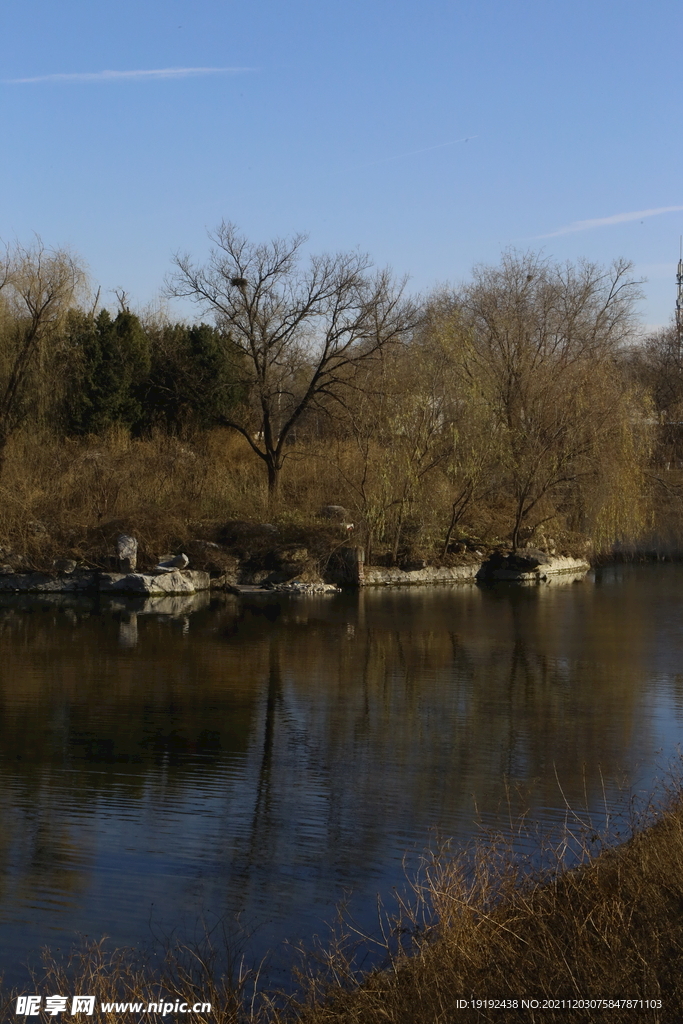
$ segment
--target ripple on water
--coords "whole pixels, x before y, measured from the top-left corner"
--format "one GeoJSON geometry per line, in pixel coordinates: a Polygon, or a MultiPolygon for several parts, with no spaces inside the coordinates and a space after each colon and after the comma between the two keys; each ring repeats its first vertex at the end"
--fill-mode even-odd
{"type": "MultiPolygon", "coordinates": [[[[325,601],[271,597],[262,602],[204,607],[178,622],[138,613],[124,648],[120,642],[121,612],[60,615],[57,604],[18,612],[5,600],[0,608],[0,704],[0,947],[8,981],[20,975],[19,963],[46,942],[67,944],[80,933],[133,945],[170,932],[190,934],[202,920],[243,921],[252,957],[289,939],[311,938],[345,895],[360,926],[375,927],[375,894],[389,895],[438,836],[464,841],[488,828],[496,831],[524,812],[544,832],[557,831],[569,820],[604,821],[606,805],[623,803],[631,789],[646,792],[678,747],[683,721],[683,570],[675,566],[624,568],[566,588],[446,588],[339,595],[325,601]]],[[[275,974],[284,961],[277,953],[272,961],[275,974]]]]}

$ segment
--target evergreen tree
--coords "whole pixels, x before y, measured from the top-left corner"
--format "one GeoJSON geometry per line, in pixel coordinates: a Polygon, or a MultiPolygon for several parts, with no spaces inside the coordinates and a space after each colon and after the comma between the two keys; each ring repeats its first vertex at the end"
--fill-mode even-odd
{"type": "Polygon", "coordinates": [[[152,366],[145,394],[145,410],[144,421],[146,426],[161,425],[176,433],[190,426],[206,428],[220,421],[241,400],[242,390],[239,380],[239,353],[229,337],[219,330],[207,324],[191,326],[176,324],[163,327],[152,339],[152,366]]]}
{"type": "Polygon", "coordinates": [[[117,422],[135,431],[143,421],[143,398],[151,364],[149,340],[138,318],[125,308],[113,319],[105,309],[95,319],[80,312],[72,317],[69,326],[69,340],[73,371],[66,419],[68,431],[81,434],[100,433],[117,422]]]}

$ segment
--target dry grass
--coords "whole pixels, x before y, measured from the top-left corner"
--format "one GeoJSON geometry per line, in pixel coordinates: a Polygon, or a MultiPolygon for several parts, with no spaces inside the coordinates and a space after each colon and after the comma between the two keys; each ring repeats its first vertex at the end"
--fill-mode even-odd
{"type": "Polygon", "coordinates": [[[452,1021],[632,1021],[636,1019],[670,1022],[683,1020],[683,806],[680,795],[654,823],[618,846],[604,846],[586,822],[541,853],[545,868],[530,871],[515,853],[511,837],[488,836],[455,857],[443,850],[426,863],[411,906],[404,904],[394,929],[411,940],[398,943],[388,958],[389,966],[356,983],[353,960],[342,943],[329,951],[327,970],[308,971],[308,1001],[297,1006],[297,1019],[306,1024],[442,1024],[452,1021]],[[643,1004],[606,1009],[581,1005],[581,1000],[643,1000],[643,1004]],[[490,1007],[472,1004],[472,1000],[517,1000],[516,1006],[490,1007]],[[569,849],[574,867],[566,867],[569,849]],[[522,999],[538,1001],[523,1008],[522,999]]]}
{"type": "Polygon", "coordinates": [[[265,495],[259,467],[240,441],[225,432],[204,435],[188,442],[161,434],[146,440],[134,440],[124,431],[112,431],[104,438],[61,440],[51,437],[17,436],[10,447],[0,486],[0,545],[24,556],[32,567],[48,567],[53,557],[66,556],[98,562],[111,550],[113,538],[123,530],[133,532],[140,541],[140,560],[153,562],[166,552],[187,543],[191,537],[203,537],[203,525],[248,513],[250,518],[259,517],[265,509],[265,495]]]}
{"type": "MultiPolygon", "coordinates": [[[[159,433],[150,438],[134,439],[124,430],[112,430],[104,437],[65,439],[32,433],[16,435],[8,448],[0,486],[0,562],[16,568],[49,569],[56,558],[67,557],[105,568],[115,553],[115,538],[122,532],[130,532],[139,539],[139,566],[152,565],[167,553],[187,549],[193,539],[225,541],[221,527],[228,521],[277,524],[278,543],[313,547],[312,560],[324,563],[333,549],[349,539],[337,529],[327,538],[320,537],[324,525],[316,515],[323,504],[349,504],[352,496],[340,491],[338,476],[327,460],[310,451],[310,460],[291,458],[280,500],[269,505],[264,467],[242,438],[228,431],[217,429],[184,440],[159,433]]],[[[192,564],[201,569],[195,551],[192,564]]]]}
{"type": "MultiPolygon", "coordinates": [[[[36,992],[79,991],[97,996],[97,1002],[183,1000],[211,1001],[211,1015],[192,1014],[193,1021],[226,1024],[442,1024],[453,1021],[630,1021],[643,1019],[665,1023],[683,1020],[683,804],[679,793],[657,820],[618,846],[605,846],[586,819],[551,845],[520,858],[519,843],[530,835],[484,836],[457,855],[443,847],[427,859],[409,898],[400,899],[397,915],[383,918],[384,968],[362,975],[357,956],[368,940],[347,923],[332,943],[305,955],[297,975],[298,995],[269,994],[237,958],[221,971],[210,941],[201,948],[170,948],[159,963],[144,961],[131,951],[106,952],[102,944],[92,945],[64,961],[45,956],[43,976],[36,978],[36,992]],[[644,1001],[604,1010],[580,1002],[600,999],[644,1001]],[[475,1006],[471,1000],[517,1000],[516,1007],[475,1006]],[[529,871],[530,861],[544,866],[529,871]]],[[[96,1009],[93,1021],[165,1019],[159,1014],[117,1016],[96,1009]]],[[[11,1017],[12,1001],[6,999],[3,1020],[11,1017]]]]}
{"type": "Polygon", "coordinates": [[[322,526],[315,516],[322,505],[340,501],[335,482],[327,475],[293,459],[280,503],[269,506],[264,468],[243,439],[226,430],[217,429],[185,440],[160,433],[148,439],[133,439],[125,430],[113,430],[102,438],[66,439],[32,434],[16,435],[9,446],[0,486],[0,563],[7,560],[6,551],[22,557],[27,567],[48,569],[54,558],[65,556],[102,565],[114,552],[114,541],[119,532],[132,532],[139,540],[139,564],[153,564],[164,554],[186,547],[192,539],[220,539],[220,526],[229,520],[277,523],[285,542],[302,543],[303,531],[322,526]]]}
{"type": "MultiPolygon", "coordinates": [[[[0,564],[8,563],[7,551],[22,557],[25,567],[48,570],[55,558],[68,557],[102,566],[113,553],[115,536],[128,531],[138,537],[140,565],[154,564],[162,555],[185,548],[191,539],[217,540],[220,525],[231,519],[274,524],[296,534],[321,525],[316,515],[323,505],[343,505],[355,527],[353,542],[371,547],[376,564],[412,563],[423,558],[429,561],[440,560],[452,511],[453,488],[437,469],[403,507],[401,478],[392,469],[386,448],[374,444],[366,467],[348,445],[309,440],[288,452],[281,493],[277,501],[268,501],[265,467],[243,438],[233,432],[218,428],[181,439],[161,432],[147,438],[132,438],[125,429],[112,429],[103,437],[65,438],[28,431],[13,436],[7,450],[0,488],[0,564]]],[[[452,540],[458,542],[458,531],[479,550],[500,543],[510,521],[510,501],[497,489],[469,507],[452,540]]],[[[551,516],[546,526],[569,550],[578,539],[551,516]]]]}
{"type": "MultiPolygon", "coordinates": [[[[210,1003],[210,1011],[185,1013],[181,1019],[191,1020],[195,1024],[238,1024],[249,1010],[254,988],[249,973],[236,964],[236,971],[217,972],[210,942],[192,949],[181,946],[168,949],[160,964],[129,949],[108,950],[104,941],[90,943],[64,957],[56,956],[46,949],[42,955],[42,970],[33,972],[33,992],[44,996],[60,994],[68,997],[67,1015],[71,1008],[71,996],[77,994],[95,997],[94,1014],[74,1018],[106,1024],[123,1021],[159,1021],[178,1018],[171,1010],[147,1011],[151,1003],[160,1006],[181,1002],[190,1007],[210,1003]],[[105,1009],[102,1004],[142,1003],[141,1011],[123,1013],[114,1009],[105,1009]]],[[[15,1019],[17,992],[10,992],[0,999],[1,1020],[15,1019]]],[[[43,1005],[38,1016],[25,1019],[55,1021],[43,1005]]]]}

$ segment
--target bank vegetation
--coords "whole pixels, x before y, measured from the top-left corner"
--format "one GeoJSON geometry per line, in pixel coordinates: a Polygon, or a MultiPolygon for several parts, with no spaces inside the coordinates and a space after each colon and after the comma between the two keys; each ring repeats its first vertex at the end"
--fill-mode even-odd
{"type": "Polygon", "coordinates": [[[226,522],[268,523],[303,540],[325,506],[339,507],[346,541],[364,547],[366,561],[392,565],[452,562],[468,550],[529,546],[578,555],[651,551],[674,555],[683,548],[681,516],[683,393],[683,360],[674,327],[643,340],[636,314],[640,286],[623,260],[604,268],[586,261],[564,265],[534,253],[507,252],[497,266],[475,267],[469,282],[414,299],[388,270],[378,270],[359,252],[306,257],[304,237],[254,245],[229,224],[219,226],[205,265],[179,254],[166,286],[168,294],[196,303],[197,315],[189,324],[163,314],[135,312],[122,292],[116,309],[104,309],[73,254],[41,244],[8,246],[0,262],[0,542],[7,559],[43,567],[58,555],[98,563],[117,531],[133,531],[152,560],[199,537],[216,542],[226,522]]]}
{"type": "MultiPolygon", "coordinates": [[[[642,339],[636,314],[639,289],[629,265],[559,264],[535,253],[505,253],[497,266],[474,268],[470,281],[415,300],[402,283],[358,253],[306,258],[303,237],[255,245],[223,223],[205,266],[181,254],[167,285],[170,294],[197,301],[197,316],[191,323],[133,310],[122,293],[116,309],[102,308],[78,259],[66,250],[9,245],[0,261],[0,564],[44,567],[60,556],[103,565],[117,532],[137,535],[143,563],[202,539],[224,547],[255,544],[254,525],[314,549],[321,565],[336,546],[362,545],[367,561],[405,566],[420,560],[449,564],[475,550],[529,545],[560,553],[603,555],[652,551],[673,556],[683,550],[683,356],[674,327],[642,339]],[[319,515],[329,505],[344,513],[333,526],[319,515]]],[[[265,995],[253,972],[214,966],[210,951],[169,950],[166,966],[154,970],[130,953],[89,946],[69,963],[48,957],[37,982],[45,993],[73,989],[74,977],[99,1000],[156,1001],[162,992],[213,1003],[212,1021],[386,1022],[470,1020],[596,1020],[595,1006],[496,1009],[469,1003],[470,999],[642,999],[648,1006],[608,1008],[609,1020],[675,1021],[683,1015],[683,811],[676,800],[659,820],[624,844],[602,848],[598,835],[584,830],[568,870],[564,838],[552,866],[530,872],[506,840],[491,836],[457,857],[444,850],[430,862],[395,922],[387,924],[384,969],[363,975],[349,933],[317,960],[304,959],[298,998],[265,995]]]]}
{"type": "MultiPolygon", "coordinates": [[[[483,833],[460,852],[443,846],[429,854],[420,873],[389,912],[380,906],[380,927],[372,937],[358,932],[351,921],[343,921],[331,940],[303,950],[288,992],[271,990],[266,982],[267,968],[248,966],[217,928],[201,943],[168,945],[163,956],[110,948],[105,941],[87,944],[67,955],[45,951],[41,965],[34,970],[35,993],[82,991],[96,997],[93,1021],[167,1019],[154,1007],[211,1003],[211,1011],[192,1014],[197,1024],[440,1024],[447,1022],[590,1022],[606,1019],[621,1024],[636,1019],[668,1024],[680,1021],[683,1014],[683,917],[683,808],[679,792],[662,812],[650,814],[631,835],[598,833],[590,820],[568,810],[568,829],[544,840],[520,823],[505,835],[483,833]],[[103,1003],[138,1003],[145,1011],[123,1015],[100,1009],[103,1003]],[[377,967],[367,968],[368,949],[377,967]]],[[[7,1020],[13,1015],[17,993],[7,992],[1,997],[7,1020]]]]}

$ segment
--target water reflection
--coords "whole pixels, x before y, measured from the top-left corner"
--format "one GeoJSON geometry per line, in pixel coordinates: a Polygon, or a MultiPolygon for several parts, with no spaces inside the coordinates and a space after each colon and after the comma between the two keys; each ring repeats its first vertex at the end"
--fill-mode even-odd
{"type": "Polygon", "coordinates": [[[432,827],[462,838],[472,833],[476,816],[488,823],[526,808],[548,823],[565,814],[565,804],[598,808],[624,775],[646,786],[657,763],[677,744],[682,717],[683,571],[671,566],[614,571],[574,585],[521,588],[509,586],[396,590],[307,598],[272,596],[247,601],[216,595],[131,601],[109,598],[94,606],[81,598],[0,598],[0,942],[9,978],[29,949],[82,932],[137,943],[156,929],[188,926],[200,915],[244,915],[248,927],[258,926],[251,948],[253,956],[282,939],[311,936],[343,893],[352,889],[358,915],[370,922],[375,893],[400,882],[405,851],[422,851],[432,827]]]}

